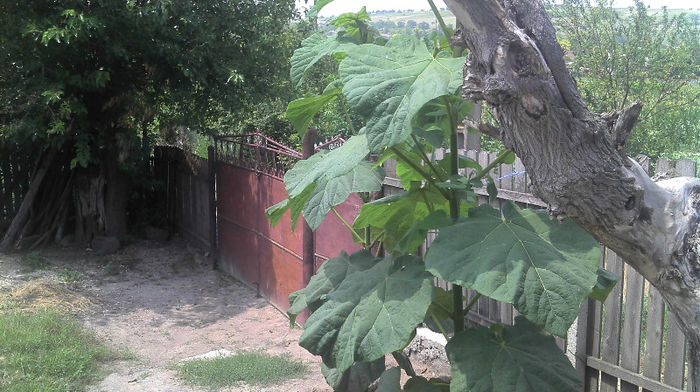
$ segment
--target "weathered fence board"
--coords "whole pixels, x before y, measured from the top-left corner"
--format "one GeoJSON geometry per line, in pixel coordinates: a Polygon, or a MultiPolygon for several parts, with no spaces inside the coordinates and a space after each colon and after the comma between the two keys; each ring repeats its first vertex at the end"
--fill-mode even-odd
{"type": "Polygon", "coordinates": [[[209,221],[210,217],[208,160],[177,148],[166,146],[157,146],[154,150],[154,169],[156,177],[164,183],[165,211],[169,224],[188,240],[206,249],[210,249],[210,230],[209,221]]]}

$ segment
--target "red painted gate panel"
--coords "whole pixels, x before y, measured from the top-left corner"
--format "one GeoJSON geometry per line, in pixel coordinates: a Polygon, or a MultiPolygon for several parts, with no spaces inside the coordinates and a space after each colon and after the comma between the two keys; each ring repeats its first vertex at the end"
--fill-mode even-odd
{"type": "MultiPolygon", "coordinates": [[[[300,223],[295,231],[291,231],[291,222],[288,211],[279,223],[273,228],[265,215],[264,209],[288,197],[281,177],[301,157],[299,153],[259,134],[218,137],[216,146],[217,154],[217,207],[219,246],[219,265],[225,270],[244,282],[256,288],[275,305],[282,310],[288,309],[289,305],[287,298],[290,293],[303,287],[302,260],[303,231],[300,223]]],[[[329,258],[337,256],[342,249],[350,253],[362,247],[353,243],[352,236],[335,215],[330,213],[316,232],[316,267],[329,258]]],[[[345,203],[336,208],[348,222],[353,222],[361,207],[361,200],[353,194],[345,203]]]]}

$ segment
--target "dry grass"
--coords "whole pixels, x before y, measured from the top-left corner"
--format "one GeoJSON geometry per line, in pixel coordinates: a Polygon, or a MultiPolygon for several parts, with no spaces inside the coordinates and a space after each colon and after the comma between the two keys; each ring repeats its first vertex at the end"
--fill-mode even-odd
{"type": "Polygon", "coordinates": [[[61,313],[79,313],[87,310],[95,304],[91,300],[71,290],[64,284],[58,281],[46,278],[40,278],[28,282],[4,294],[0,294],[0,309],[6,308],[16,311],[31,311],[52,309],[61,313]]]}

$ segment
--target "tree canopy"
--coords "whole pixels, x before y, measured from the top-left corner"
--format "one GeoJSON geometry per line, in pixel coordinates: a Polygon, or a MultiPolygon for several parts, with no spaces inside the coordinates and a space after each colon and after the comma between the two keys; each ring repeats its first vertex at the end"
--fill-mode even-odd
{"type": "MultiPolygon", "coordinates": [[[[141,134],[188,129],[205,133],[207,129],[235,116],[245,117],[245,112],[262,100],[271,101],[285,89],[279,87],[288,79],[287,54],[297,36],[290,28],[290,21],[297,17],[293,0],[220,0],[201,2],[178,0],[69,0],[63,1],[31,0],[0,2],[0,138],[25,141],[39,147],[51,161],[42,166],[52,169],[45,192],[57,192],[49,188],[64,189],[78,201],[71,207],[71,198],[54,198],[47,210],[48,215],[74,209],[76,219],[49,219],[53,224],[28,223],[26,228],[14,224],[2,246],[7,246],[20,229],[24,236],[38,235],[45,240],[52,236],[40,231],[55,231],[73,220],[77,237],[87,240],[100,233],[123,234],[126,227],[126,201],[129,183],[129,157],[141,134]]],[[[27,218],[18,212],[18,222],[27,218]]],[[[131,179],[142,177],[131,172],[131,179]]],[[[37,180],[33,187],[43,187],[37,180]]]]}
{"type": "Polygon", "coordinates": [[[73,0],[59,2],[38,0],[27,2],[11,1],[0,4],[0,93],[2,97],[2,134],[52,140],[55,144],[74,143],[81,148],[95,149],[101,145],[100,136],[108,129],[137,129],[157,117],[164,124],[200,127],[227,112],[233,111],[249,102],[273,95],[277,80],[286,78],[286,60],[276,53],[283,30],[295,13],[293,1],[236,1],[230,0],[199,2],[157,0],[153,1],[73,0]]]}
{"type": "Polygon", "coordinates": [[[644,105],[637,124],[628,141],[628,148],[631,154],[641,153],[653,156],[686,157],[695,155],[700,147],[700,87],[695,82],[700,75],[700,42],[697,24],[685,14],[672,14],[666,9],[650,10],[639,0],[629,9],[616,9],[610,0],[597,0],[594,5],[590,0],[572,0],[560,5],[550,5],[549,12],[557,29],[559,41],[567,52],[568,65],[584,100],[590,109],[599,113],[618,111],[635,101],[640,101],[644,105]]]}

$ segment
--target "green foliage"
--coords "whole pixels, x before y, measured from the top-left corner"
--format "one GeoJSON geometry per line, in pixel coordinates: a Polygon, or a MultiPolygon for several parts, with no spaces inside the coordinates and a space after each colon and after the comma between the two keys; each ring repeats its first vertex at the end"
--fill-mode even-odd
{"type": "Polygon", "coordinates": [[[570,49],[569,66],[582,96],[590,109],[599,112],[608,112],[621,109],[635,101],[641,101],[644,105],[639,121],[628,140],[628,151],[632,154],[642,153],[655,157],[662,155],[675,158],[690,156],[700,150],[700,112],[697,101],[700,97],[700,87],[694,82],[700,75],[700,44],[698,26],[686,14],[671,15],[667,9],[656,12],[649,11],[641,1],[635,0],[635,6],[623,11],[612,8],[612,1],[600,0],[593,7],[588,0],[574,0],[559,6],[551,6],[550,11],[563,44],[570,49]]]}
{"type": "Polygon", "coordinates": [[[379,260],[372,257],[371,253],[365,251],[357,252],[349,256],[342,250],[338,257],[330,259],[324,262],[305,288],[293,293],[289,297],[289,301],[291,306],[287,312],[290,318],[290,325],[293,325],[297,317],[306,307],[315,312],[325,300],[326,295],[335,290],[345,279],[348,275],[371,268],[379,260]]]}
{"type": "Polygon", "coordinates": [[[93,336],[83,331],[77,323],[69,320],[55,312],[47,311],[32,313],[0,312],[0,389],[9,392],[36,391],[54,392],[83,390],[85,386],[96,380],[99,373],[98,365],[101,361],[114,358],[115,354],[103,346],[96,344],[93,336]]]}
{"type": "MultiPolygon", "coordinates": [[[[322,151],[308,159],[297,163],[294,168],[285,174],[285,182],[289,198],[289,204],[277,204],[267,210],[268,215],[279,217],[283,209],[303,205],[303,216],[312,228],[316,229],[331,209],[346,200],[349,195],[354,192],[373,192],[381,189],[384,173],[381,168],[374,168],[372,164],[364,160],[368,152],[366,139],[364,135],[359,135],[351,138],[343,146],[330,152],[322,151]]],[[[298,209],[294,207],[292,218],[294,227],[298,218],[298,209]]]]}
{"type": "Polygon", "coordinates": [[[74,0],[55,2],[33,0],[28,2],[3,2],[0,6],[0,97],[2,132],[20,139],[30,139],[39,144],[48,142],[50,146],[75,151],[75,158],[69,163],[72,168],[98,165],[119,146],[123,155],[136,135],[157,121],[160,132],[179,125],[202,131],[221,117],[230,116],[284,90],[287,68],[286,57],[291,54],[291,35],[285,25],[295,14],[293,1],[221,0],[195,3],[160,0],[153,1],[89,2],[74,0]],[[116,142],[117,138],[128,142],[126,146],[116,142]],[[120,139],[117,134],[128,135],[120,139]]]}
{"type": "Polygon", "coordinates": [[[250,385],[263,386],[272,385],[287,380],[301,377],[308,372],[307,365],[284,356],[275,356],[260,352],[244,352],[227,357],[187,361],[178,366],[178,376],[191,384],[216,389],[234,386],[243,383],[250,385]]]}
{"type": "MultiPolygon", "coordinates": [[[[300,345],[316,355],[320,355],[327,366],[343,371],[350,367],[355,361],[372,361],[394,351],[403,349],[411,341],[416,326],[424,319],[425,313],[432,300],[432,285],[433,277],[425,271],[424,265],[420,259],[414,256],[403,256],[398,258],[388,257],[378,260],[374,265],[367,269],[348,274],[335,290],[326,295],[321,306],[313,312],[305,324],[305,329],[299,341],[300,345]]],[[[376,259],[370,255],[364,255],[368,259],[376,259]]]]}
{"type": "Polygon", "coordinates": [[[304,97],[296,100],[289,103],[286,113],[287,117],[291,120],[294,127],[298,134],[303,138],[306,131],[313,118],[319,111],[322,107],[334,100],[341,94],[341,89],[333,89],[319,96],[315,96],[308,94],[304,97]]]}
{"type": "Polygon", "coordinates": [[[540,329],[519,315],[514,326],[494,326],[490,328],[480,327],[469,329],[456,335],[445,347],[452,366],[452,377],[451,390],[456,391],[491,392],[496,391],[551,392],[572,392],[581,390],[580,381],[575,371],[562,351],[558,349],[553,338],[542,333],[540,329]]]}
{"type": "Polygon", "coordinates": [[[509,201],[499,212],[487,204],[470,210],[469,219],[462,223],[443,228],[433,243],[426,257],[427,268],[437,276],[447,281],[466,286],[497,300],[512,304],[531,321],[556,335],[565,336],[569,327],[578,314],[581,302],[587,297],[596,281],[596,270],[600,254],[597,242],[575,223],[568,221],[560,224],[543,213],[520,209],[509,201]]]}
{"type": "MultiPolygon", "coordinates": [[[[339,34],[330,38],[314,37],[297,52],[312,61],[339,60],[339,79],[331,78],[323,90],[334,95],[342,85],[342,96],[310,96],[289,106],[290,119],[304,129],[324,107],[324,101],[347,99],[347,106],[364,119],[360,132],[341,147],[298,162],[284,178],[289,198],[266,210],[274,224],[290,209],[293,227],[300,213],[316,229],[332,207],[343,202],[354,191],[366,201],[353,224],[343,222],[365,250],[327,260],[305,288],[289,295],[291,322],[307,308],[310,312],[299,344],[323,359],[322,371],[335,391],[363,391],[368,384],[351,382],[379,378],[377,391],[401,391],[401,368],[410,370],[410,361],[397,360],[401,367],[379,372],[386,354],[400,352],[413,338],[416,326],[422,322],[446,335],[453,372],[453,383],[413,376],[403,385],[404,391],[570,391],[577,387],[575,372],[546,331],[563,336],[578,313],[580,303],[588,296],[603,296],[614,281],[602,273],[596,274],[599,252],[597,242],[571,221],[559,223],[538,212],[521,210],[509,203],[500,212],[487,205],[476,208],[475,187],[483,187],[485,179],[491,199],[498,193],[488,173],[499,164],[515,161],[514,153],[504,150],[487,168],[457,153],[457,126],[473,106],[457,94],[464,59],[413,37],[396,36],[384,45],[375,43],[353,44],[350,39],[341,43],[339,34]],[[512,303],[524,315],[513,328],[496,325],[490,329],[464,329],[459,320],[465,318],[460,283],[495,299],[512,303]],[[387,159],[397,160],[396,174],[406,190],[371,202],[367,193],[379,188],[383,176],[374,171],[387,159]],[[414,254],[430,230],[440,230],[424,261],[414,254]],[[435,276],[454,283],[450,293],[434,286],[435,276]],[[450,150],[437,160],[434,150],[448,146],[450,150]],[[446,332],[455,329],[453,338],[446,332]]],[[[299,62],[293,72],[300,79],[314,70],[299,62]]],[[[366,21],[362,13],[347,15],[336,23],[366,21]]],[[[343,31],[356,38],[356,29],[343,31]]]]}
{"type": "Polygon", "coordinates": [[[328,384],[332,387],[334,392],[349,392],[364,391],[375,380],[379,378],[385,369],[385,359],[383,357],[374,361],[366,362],[357,362],[344,372],[340,372],[334,368],[330,368],[322,363],[321,370],[328,384]]]}
{"type": "Polygon", "coordinates": [[[361,45],[348,50],[346,57],[340,65],[339,72],[344,84],[343,91],[352,107],[367,120],[364,131],[368,138],[369,147],[372,152],[379,153],[385,148],[394,146],[404,141],[409,137],[413,116],[428,102],[437,97],[455,92],[462,82],[462,68],[465,58],[453,58],[443,52],[434,57],[423,43],[412,37],[404,36],[395,36],[385,46],[373,45],[361,45]]]}

